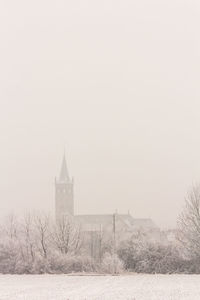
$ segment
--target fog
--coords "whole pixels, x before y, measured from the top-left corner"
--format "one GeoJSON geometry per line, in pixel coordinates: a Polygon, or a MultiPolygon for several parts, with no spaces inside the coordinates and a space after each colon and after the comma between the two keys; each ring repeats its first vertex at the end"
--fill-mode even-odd
{"type": "Polygon", "coordinates": [[[111,213],[116,210],[124,214],[129,210],[134,217],[151,218],[160,226],[175,226],[177,217],[182,208],[188,188],[194,183],[200,181],[200,90],[199,86],[200,72],[200,17],[200,3],[194,0],[174,0],[162,1],[158,0],[72,1],[49,1],[45,0],[25,1],[3,0],[0,4],[0,104],[0,215],[4,215],[11,211],[15,212],[32,209],[54,211],[54,178],[58,175],[65,146],[69,172],[75,178],[75,213],[111,213]]]}

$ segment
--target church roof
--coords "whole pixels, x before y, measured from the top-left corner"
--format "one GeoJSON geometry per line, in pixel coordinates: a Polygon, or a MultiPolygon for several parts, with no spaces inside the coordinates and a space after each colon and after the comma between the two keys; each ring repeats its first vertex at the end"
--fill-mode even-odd
{"type": "Polygon", "coordinates": [[[101,215],[76,215],[75,218],[78,222],[82,223],[99,224],[107,224],[111,222],[112,222],[113,215],[111,214],[103,214],[101,215]]]}
{"type": "MultiPolygon", "coordinates": [[[[107,227],[112,228],[113,218],[113,214],[103,214],[101,215],[78,215],[74,216],[76,221],[85,228],[96,228],[100,226],[101,224],[104,228],[107,227]]],[[[157,227],[151,219],[137,219],[133,218],[130,214],[116,214],[116,222],[120,223],[129,230],[140,229],[156,229],[157,227]]]]}
{"type": "Polygon", "coordinates": [[[154,222],[153,223],[152,219],[148,218],[143,218],[139,219],[139,218],[137,219],[133,218],[132,223],[133,226],[139,228],[154,229],[158,228],[154,222]]]}
{"type": "Polygon", "coordinates": [[[68,170],[66,160],[65,155],[64,153],[61,169],[59,179],[60,182],[68,182],[70,180],[68,170]]]}

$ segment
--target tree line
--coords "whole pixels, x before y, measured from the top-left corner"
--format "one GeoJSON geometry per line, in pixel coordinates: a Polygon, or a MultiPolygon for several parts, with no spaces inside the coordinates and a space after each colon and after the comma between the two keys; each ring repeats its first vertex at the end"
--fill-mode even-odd
{"type": "Polygon", "coordinates": [[[29,214],[22,216],[8,215],[0,226],[0,273],[7,274],[15,274],[70,273],[74,272],[117,273],[127,272],[148,273],[161,273],[165,274],[178,273],[200,273],[200,186],[196,186],[191,189],[186,198],[185,202],[185,206],[179,217],[177,227],[173,241],[152,241],[149,236],[145,231],[136,231],[127,236],[118,233],[117,240],[115,234],[102,231],[84,232],[80,226],[70,217],[64,216],[56,222],[49,216],[41,213],[29,214]]]}

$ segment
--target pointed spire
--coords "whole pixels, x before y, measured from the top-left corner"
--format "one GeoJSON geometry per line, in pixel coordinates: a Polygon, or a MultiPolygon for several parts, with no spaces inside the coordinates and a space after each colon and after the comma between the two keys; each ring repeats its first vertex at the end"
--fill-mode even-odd
{"type": "Polygon", "coordinates": [[[67,166],[65,155],[65,151],[64,153],[61,169],[59,179],[60,182],[66,182],[70,180],[68,171],[67,166]]]}

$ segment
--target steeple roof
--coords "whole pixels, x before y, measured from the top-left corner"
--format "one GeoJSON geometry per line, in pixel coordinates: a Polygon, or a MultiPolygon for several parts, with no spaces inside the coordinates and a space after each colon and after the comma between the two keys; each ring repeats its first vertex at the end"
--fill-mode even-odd
{"type": "Polygon", "coordinates": [[[61,169],[59,179],[60,182],[68,182],[70,180],[68,170],[66,160],[65,155],[64,153],[61,169]]]}

